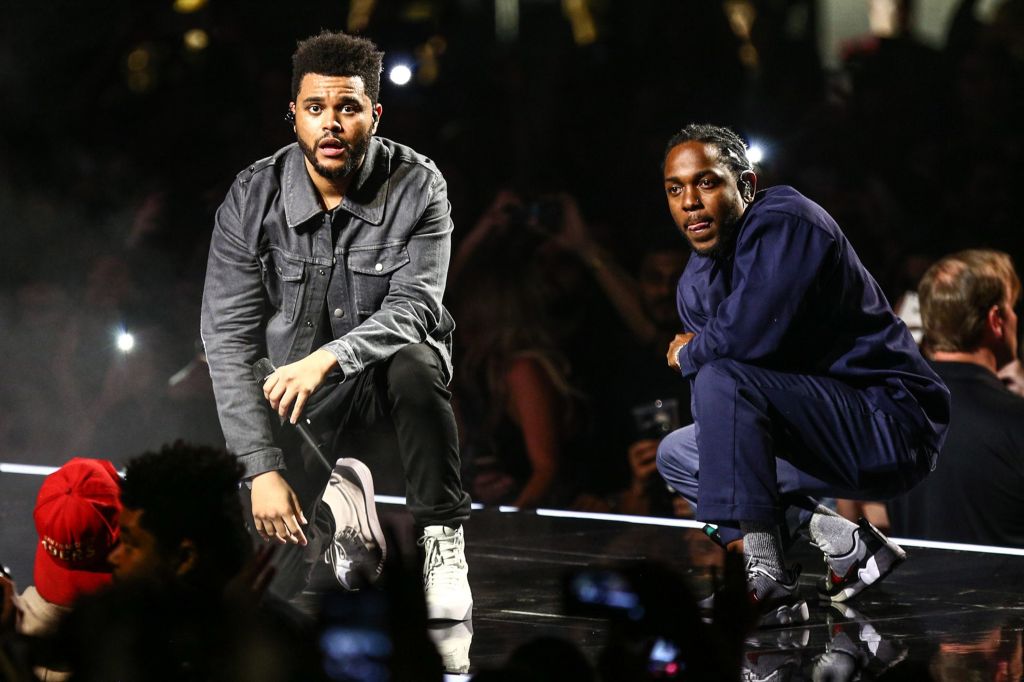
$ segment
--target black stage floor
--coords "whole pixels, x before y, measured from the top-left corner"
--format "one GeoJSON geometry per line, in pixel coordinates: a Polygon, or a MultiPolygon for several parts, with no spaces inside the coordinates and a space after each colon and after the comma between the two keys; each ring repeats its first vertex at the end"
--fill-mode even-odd
{"type": "MultiPolygon", "coordinates": [[[[864,593],[844,608],[810,602],[811,623],[798,628],[758,632],[746,639],[746,679],[800,680],[837,679],[1021,679],[1024,618],[1024,553],[922,547],[905,541],[910,557],[881,585],[864,593]],[[831,668],[833,676],[823,676],[824,668],[831,668]]],[[[471,626],[449,630],[451,655],[471,638],[470,672],[500,666],[515,648],[539,636],[553,636],[573,642],[594,662],[606,643],[609,627],[603,618],[566,615],[562,594],[563,576],[573,571],[639,560],[657,561],[680,573],[698,595],[708,590],[711,571],[722,563],[722,552],[694,528],[600,519],[551,516],[546,512],[479,510],[466,526],[467,548],[475,605],[471,626]]],[[[37,475],[0,473],[0,557],[24,586],[30,582],[35,536],[31,514],[34,497],[43,478],[37,475]]],[[[802,588],[809,601],[814,598],[814,584],[824,576],[820,555],[801,542],[789,557],[803,565],[802,588]]],[[[388,518],[400,513],[400,506],[386,503],[380,507],[388,518]]]]}

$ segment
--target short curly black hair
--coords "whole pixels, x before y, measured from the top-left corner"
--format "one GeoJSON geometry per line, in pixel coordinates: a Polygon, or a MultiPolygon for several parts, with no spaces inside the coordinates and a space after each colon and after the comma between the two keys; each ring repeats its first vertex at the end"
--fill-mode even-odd
{"type": "Polygon", "coordinates": [[[244,471],[237,459],[223,450],[176,441],[157,452],[147,452],[132,459],[127,463],[125,477],[121,485],[121,502],[125,508],[141,510],[140,525],[153,534],[160,549],[169,552],[177,549],[183,539],[194,542],[199,559],[193,581],[199,583],[222,584],[236,574],[251,555],[252,544],[246,531],[238,489],[244,471]]]}
{"type": "Polygon", "coordinates": [[[686,142],[694,141],[714,145],[719,154],[719,158],[734,174],[737,179],[745,172],[754,170],[753,165],[748,158],[746,145],[737,133],[727,127],[708,124],[690,123],[670,138],[665,150],[662,163],[663,168],[671,149],[686,142]]]}
{"type": "Polygon", "coordinates": [[[368,39],[343,33],[324,30],[320,33],[298,42],[297,48],[292,57],[293,68],[292,75],[292,100],[297,98],[302,79],[307,74],[312,73],[331,76],[361,77],[366,93],[374,105],[378,101],[384,52],[379,50],[376,44],[368,39]]]}

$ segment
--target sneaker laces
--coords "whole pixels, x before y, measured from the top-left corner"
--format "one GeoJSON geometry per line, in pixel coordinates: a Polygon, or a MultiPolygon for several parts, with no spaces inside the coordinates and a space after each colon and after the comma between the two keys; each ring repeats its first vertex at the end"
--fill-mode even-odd
{"type": "Polygon", "coordinates": [[[463,540],[460,536],[441,538],[429,535],[425,535],[419,539],[417,544],[425,548],[427,569],[424,576],[424,582],[426,587],[446,585],[457,585],[461,580],[461,573],[465,570],[464,553],[461,546],[463,540]]]}
{"type": "Polygon", "coordinates": [[[784,571],[782,578],[776,577],[770,568],[767,564],[754,557],[746,557],[745,567],[746,575],[748,580],[758,576],[766,576],[773,580],[780,583],[787,577],[789,572],[784,571]]]}
{"type": "Polygon", "coordinates": [[[768,566],[756,558],[748,557],[746,563],[746,577],[749,585],[756,582],[762,585],[765,578],[775,583],[785,590],[792,591],[797,582],[799,576],[802,571],[802,565],[796,564],[790,569],[784,569],[781,576],[776,576],[768,566]]]}
{"type": "Polygon", "coordinates": [[[348,526],[335,533],[333,540],[328,546],[324,556],[325,563],[329,564],[350,563],[357,563],[368,559],[372,549],[376,546],[376,542],[367,542],[357,528],[348,526]]]}

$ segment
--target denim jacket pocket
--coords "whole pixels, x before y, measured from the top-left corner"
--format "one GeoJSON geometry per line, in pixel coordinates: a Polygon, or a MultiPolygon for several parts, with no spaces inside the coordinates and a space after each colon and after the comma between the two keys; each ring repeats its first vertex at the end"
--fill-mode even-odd
{"type": "Polygon", "coordinates": [[[305,278],[305,268],[303,262],[289,258],[278,250],[274,249],[263,253],[259,256],[265,290],[271,305],[283,314],[287,321],[292,322],[295,318],[297,309],[301,300],[303,282],[305,278]]]}
{"type": "Polygon", "coordinates": [[[380,309],[383,300],[388,293],[392,274],[411,261],[406,244],[397,244],[350,251],[347,258],[348,268],[352,274],[353,288],[355,294],[357,310],[360,314],[368,315],[380,309]]]}

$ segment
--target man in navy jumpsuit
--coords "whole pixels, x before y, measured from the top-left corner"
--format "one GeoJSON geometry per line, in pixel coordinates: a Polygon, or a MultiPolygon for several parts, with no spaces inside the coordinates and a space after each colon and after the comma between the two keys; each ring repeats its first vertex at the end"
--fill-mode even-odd
{"type": "Polygon", "coordinates": [[[835,601],[845,600],[882,578],[906,555],[865,520],[856,525],[815,502],[813,495],[882,500],[909,489],[933,469],[949,418],[949,395],[832,218],[823,209],[790,187],[778,186],[756,193],[756,178],[741,139],[728,128],[691,124],[669,141],[664,164],[664,184],[672,217],[694,250],[678,286],[677,301],[684,331],[668,347],[668,363],[692,383],[694,424],[670,434],[659,447],[658,467],[670,485],[695,505],[697,519],[719,526],[716,534],[724,545],[743,537],[750,592],[766,626],[807,621],[807,605],[798,597],[796,576],[782,561],[782,536],[806,527],[812,542],[824,551],[829,572],[822,592],[835,601]]]}

